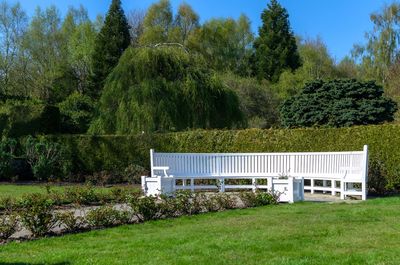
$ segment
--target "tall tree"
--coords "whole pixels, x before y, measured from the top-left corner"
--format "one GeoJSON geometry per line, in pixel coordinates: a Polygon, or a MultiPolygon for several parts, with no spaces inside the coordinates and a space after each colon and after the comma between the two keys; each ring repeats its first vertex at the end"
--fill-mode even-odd
{"type": "Polygon", "coordinates": [[[280,5],[277,0],[271,0],[267,8],[263,12],[261,16],[263,25],[259,29],[259,36],[254,43],[255,53],[254,62],[256,75],[260,78],[264,78],[273,82],[278,81],[280,74],[286,69],[295,70],[302,64],[297,49],[296,40],[290,27],[288,11],[280,5]]]}
{"type": "Polygon", "coordinates": [[[274,86],[275,89],[283,99],[284,98],[295,95],[303,88],[305,84],[313,80],[322,79],[329,79],[339,77],[336,69],[334,60],[330,55],[326,45],[321,38],[317,37],[316,39],[307,39],[303,40],[298,37],[298,48],[300,57],[303,65],[294,71],[287,69],[280,75],[279,80],[274,86]]]}
{"type": "Polygon", "coordinates": [[[169,0],[160,0],[160,1],[150,6],[144,19],[143,24],[143,29],[144,31],[140,39],[140,44],[145,45],[161,43],[169,41],[170,31],[173,26],[173,14],[171,4],[169,0]]]}
{"type": "Polygon", "coordinates": [[[194,53],[189,53],[180,47],[157,46],[153,47],[128,48],[117,65],[107,79],[105,86],[98,105],[99,115],[91,125],[89,132],[102,134],[107,133],[125,134],[129,133],[185,130],[189,128],[236,128],[242,125],[242,114],[239,108],[238,96],[232,91],[227,89],[206,63],[202,57],[194,53]]]}
{"type": "Polygon", "coordinates": [[[130,44],[130,35],[128,22],[121,5],[121,0],[113,0],[106,16],[104,24],[96,38],[93,56],[93,62],[92,89],[91,94],[94,98],[99,96],[103,87],[105,79],[116,65],[120,57],[124,51],[130,44]]]}
{"type": "Polygon", "coordinates": [[[22,9],[19,3],[12,6],[5,1],[0,2],[0,86],[1,90],[0,93],[9,94],[18,94],[17,80],[19,75],[18,67],[21,50],[22,38],[26,31],[27,27],[27,17],[25,13],[22,9]]]}
{"type": "Polygon", "coordinates": [[[199,26],[199,17],[191,7],[191,6],[185,3],[182,3],[179,7],[178,12],[175,18],[175,26],[174,30],[176,41],[184,45],[187,45],[187,42],[190,36],[199,26]]]}
{"type": "Polygon", "coordinates": [[[29,60],[27,68],[30,71],[26,73],[29,79],[29,86],[30,96],[48,101],[53,101],[53,99],[56,95],[54,81],[60,77],[60,68],[66,60],[66,56],[64,48],[65,39],[60,29],[61,27],[61,20],[59,12],[54,5],[43,10],[38,7],[26,33],[23,40],[23,47],[29,60]]]}
{"type": "Polygon", "coordinates": [[[246,16],[242,15],[237,21],[231,18],[223,19],[212,19],[203,24],[201,28],[195,32],[194,36],[189,41],[189,49],[199,51],[206,59],[210,66],[214,69],[222,72],[227,71],[231,71],[243,75],[249,72],[248,62],[251,52],[251,45],[253,38],[253,34],[251,31],[250,22],[246,16]]]}
{"type": "Polygon", "coordinates": [[[369,79],[374,79],[385,85],[389,75],[389,71],[391,67],[396,61],[399,56],[400,50],[400,3],[395,2],[389,5],[386,5],[378,12],[371,14],[370,19],[374,25],[373,30],[366,34],[367,41],[366,45],[355,45],[355,46],[352,52],[354,57],[361,62],[361,73],[364,78],[369,79]]]}
{"type": "Polygon", "coordinates": [[[131,42],[133,46],[137,46],[139,43],[140,38],[143,33],[144,28],[143,24],[146,13],[142,10],[131,10],[128,15],[127,19],[130,27],[131,38],[131,42]]]}

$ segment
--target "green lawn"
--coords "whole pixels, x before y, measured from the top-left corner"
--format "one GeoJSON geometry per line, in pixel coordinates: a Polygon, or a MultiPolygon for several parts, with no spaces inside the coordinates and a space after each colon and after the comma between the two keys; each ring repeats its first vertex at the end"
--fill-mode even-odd
{"type": "Polygon", "coordinates": [[[213,264],[375,264],[400,264],[400,198],[384,198],[353,204],[301,203],[222,212],[168,220],[163,220],[84,233],[21,243],[13,243],[0,247],[0,264],[213,264]]]}
{"type": "MultiPolygon", "coordinates": [[[[19,198],[25,194],[32,193],[45,193],[47,192],[44,184],[21,185],[10,184],[0,184],[0,198],[9,197],[19,198]]],[[[64,190],[68,187],[74,187],[72,186],[68,186],[62,185],[64,186],[56,185],[51,185],[51,189],[60,191],[64,190]]],[[[96,190],[103,191],[107,191],[108,189],[109,188],[101,187],[95,187],[96,190]]]]}
{"type": "MultiPolygon", "coordinates": [[[[46,191],[45,186],[43,185],[25,185],[5,184],[0,184],[0,197],[20,197],[25,194],[30,193],[45,193],[46,191]]],[[[60,186],[52,186],[53,189],[60,190],[64,189],[66,187],[60,186]]]]}

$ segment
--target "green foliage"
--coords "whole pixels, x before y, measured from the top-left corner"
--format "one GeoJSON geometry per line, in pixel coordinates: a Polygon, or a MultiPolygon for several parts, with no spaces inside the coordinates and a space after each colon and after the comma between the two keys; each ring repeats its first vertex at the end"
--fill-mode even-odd
{"type": "Polygon", "coordinates": [[[240,108],[245,117],[248,128],[269,128],[279,124],[279,111],[278,113],[279,100],[267,81],[261,81],[251,78],[243,78],[230,74],[226,74],[221,77],[224,84],[235,92],[239,98],[240,108]]]}
{"type": "Polygon", "coordinates": [[[3,101],[0,107],[0,132],[3,136],[14,137],[18,137],[31,134],[33,135],[43,133],[49,134],[50,133],[58,133],[60,130],[60,114],[58,108],[53,106],[44,104],[44,103],[32,100],[22,99],[23,100],[15,99],[9,99],[4,101],[3,101]]]}
{"type": "Polygon", "coordinates": [[[65,212],[60,212],[56,214],[55,218],[57,219],[57,223],[63,226],[65,232],[75,232],[81,230],[84,225],[85,225],[85,221],[83,217],[79,216],[75,216],[74,212],[72,211],[63,211],[65,212]]]}
{"type": "Polygon", "coordinates": [[[370,15],[370,19],[374,26],[372,31],[365,33],[367,43],[364,45],[355,45],[352,53],[354,57],[361,61],[360,66],[361,74],[363,78],[377,80],[380,84],[385,84],[388,78],[390,69],[395,63],[398,58],[400,43],[400,31],[399,27],[400,23],[400,3],[394,1],[393,3],[384,5],[382,9],[370,15]]]}
{"type": "Polygon", "coordinates": [[[113,226],[121,223],[121,221],[125,221],[122,223],[128,223],[130,219],[126,214],[126,212],[120,211],[115,209],[111,206],[102,206],[100,207],[92,210],[88,212],[86,216],[86,220],[88,224],[91,228],[101,228],[113,226]]]}
{"type": "Polygon", "coordinates": [[[212,199],[210,200],[215,201],[216,205],[218,205],[218,209],[221,211],[224,210],[233,209],[236,207],[237,203],[235,199],[230,195],[226,193],[221,193],[214,195],[212,199]]]}
{"type": "Polygon", "coordinates": [[[286,70],[280,75],[279,82],[273,85],[275,91],[279,94],[281,98],[286,99],[291,96],[297,95],[308,82],[319,79],[325,80],[334,78],[347,77],[352,78],[357,77],[343,67],[345,62],[344,60],[341,69],[335,65],[334,60],[329,53],[326,44],[319,37],[315,39],[298,40],[298,48],[300,57],[303,65],[294,71],[290,69],[286,70]]]}
{"type": "Polygon", "coordinates": [[[169,0],[160,0],[160,1],[151,5],[147,11],[146,15],[143,22],[143,33],[139,40],[140,44],[145,45],[161,43],[168,42],[170,38],[170,31],[173,26],[173,14],[171,5],[169,0]]]}
{"type": "Polygon", "coordinates": [[[251,69],[249,61],[252,54],[251,46],[254,39],[254,36],[251,30],[251,24],[249,20],[245,15],[241,15],[237,20],[231,18],[223,19],[212,19],[206,22],[196,31],[194,33],[188,41],[188,47],[192,50],[197,51],[202,54],[210,66],[217,71],[223,72],[227,71],[231,71],[240,76],[249,76],[251,73],[251,69]]]}
{"type": "Polygon", "coordinates": [[[124,182],[127,182],[131,184],[141,184],[141,176],[147,176],[149,175],[149,171],[143,166],[135,164],[129,164],[123,171],[122,173],[124,182]]]}
{"type": "Polygon", "coordinates": [[[0,216],[0,239],[4,239],[3,240],[7,239],[17,231],[19,227],[18,226],[18,216],[14,213],[4,214],[6,213],[1,213],[0,216]]]}
{"type": "Polygon", "coordinates": [[[181,48],[169,47],[145,48],[128,48],[122,57],[118,65],[108,78],[100,101],[98,110],[99,116],[91,125],[89,132],[100,134],[126,134],[143,132],[184,130],[190,128],[228,128],[240,126],[242,122],[242,116],[240,111],[236,94],[223,86],[222,82],[210,71],[202,58],[187,52],[181,48]]]}
{"type": "Polygon", "coordinates": [[[191,36],[199,27],[199,17],[189,4],[184,2],[178,7],[178,12],[175,17],[174,22],[175,28],[174,26],[172,34],[172,39],[184,45],[187,45],[188,40],[191,36]]]}
{"type": "Polygon", "coordinates": [[[52,228],[57,224],[57,220],[53,212],[54,205],[52,201],[43,196],[39,194],[33,194],[24,197],[20,203],[20,208],[19,215],[21,219],[22,224],[32,233],[34,237],[42,236],[50,232],[52,228]]]}
{"type": "Polygon", "coordinates": [[[17,143],[15,139],[7,138],[5,138],[0,141],[0,180],[6,180],[12,177],[12,168],[11,164],[14,157],[14,153],[16,146],[17,143]]]}
{"type": "Polygon", "coordinates": [[[30,136],[29,136],[24,143],[26,160],[30,165],[35,178],[38,180],[42,180],[46,181],[52,179],[52,180],[59,179],[63,178],[69,171],[71,165],[68,160],[68,156],[65,152],[63,146],[53,142],[48,141],[44,138],[40,138],[36,139],[30,136]]]}
{"type": "Polygon", "coordinates": [[[91,98],[77,92],[75,92],[70,95],[62,102],[59,105],[60,112],[62,116],[62,120],[63,132],[74,133],[84,133],[86,132],[93,117],[94,108],[94,104],[91,98]]]}
{"type": "Polygon", "coordinates": [[[264,78],[273,82],[277,82],[281,73],[286,69],[295,70],[302,64],[297,49],[296,41],[292,31],[291,30],[287,10],[280,5],[277,0],[272,0],[268,5],[267,9],[264,10],[261,16],[262,22],[263,23],[259,30],[259,34],[254,43],[255,53],[254,60],[255,74],[260,78],[264,78]]]}
{"type": "Polygon", "coordinates": [[[121,0],[113,0],[106,16],[104,24],[99,33],[94,43],[93,62],[93,74],[91,78],[93,87],[91,94],[96,97],[100,95],[104,85],[105,80],[108,75],[117,64],[120,57],[124,51],[130,44],[130,39],[129,26],[121,5],[121,0]]]}
{"type": "Polygon", "coordinates": [[[91,185],[87,185],[83,186],[80,186],[67,188],[65,192],[65,197],[69,199],[67,200],[70,201],[75,204],[80,205],[87,205],[99,203],[99,195],[91,185]]]}
{"type": "Polygon", "coordinates": [[[383,97],[383,88],[375,84],[375,82],[359,82],[355,80],[335,80],[331,81],[315,81],[306,85],[301,94],[291,97],[283,103],[281,110],[282,125],[288,127],[303,127],[320,126],[337,127],[357,125],[378,124],[388,121],[393,121],[393,116],[397,109],[396,103],[389,99],[383,97]]]}
{"type": "Polygon", "coordinates": [[[258,190],[255,192],[243,192],[239,193],[239,198],[240,198],[242,202],[244,207],[255,207],[274,204],[278,204],[279,200],[279,195],[271,192],[265,192],[258,190]]]}
{"type": "Polygon", "coordinates": [[[144,221],[153,220],[161,218],[162,214],[161,208],[160,208],[156,197],[149,196],[138,199],[136,198],[130,201],[130,205],[135,215],[138,220],[143,222],[144,221]]]}

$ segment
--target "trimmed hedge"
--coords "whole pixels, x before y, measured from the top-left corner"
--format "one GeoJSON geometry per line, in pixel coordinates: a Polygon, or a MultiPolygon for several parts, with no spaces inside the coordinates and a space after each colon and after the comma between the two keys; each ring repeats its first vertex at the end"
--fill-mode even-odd
{"type": "Polygon", "coordinates": [[[296,129],[262,130],[258,129],[238,130],[217,130],[207,131],[203,130],[161,134],[147,134],[123,136],[98,136],[82,135],[60,136],[45,136],[50,140],[60,142],[68,151],[71,156],[74,172],[88,173],[125,168],[128,164],[135,164],[149,168],[149,149],[153,147],[156,151],[171,152],[283,152],[330,151],[362,150],[364,144],[368,144],[370,152],[370,188],[376,191],[391,190],[400,190],[400,125],[387,124],[389,125],[358,126],[349,128],[303,129],[296,129]]]}

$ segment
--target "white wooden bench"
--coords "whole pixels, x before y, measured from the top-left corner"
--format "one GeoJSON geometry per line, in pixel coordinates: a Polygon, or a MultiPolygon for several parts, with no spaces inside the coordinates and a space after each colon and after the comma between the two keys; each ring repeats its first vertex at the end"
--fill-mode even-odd
{"type": "Polygon", "coordinates": [[[368,158],[368,147],[364,146],[364,151],[340,152],[279,153],[157,153],[150,149],[151,177],[142,176],[142,187],[146,195],[174,192],[179,189],[197,190],[204,189],[218,189],[222,192],[231,189],[259,189],[278,190],[287,189],[294,190],[283,199],[291,202],[302,199],[305,190],[312,193],[316,191],[329,192],[334,195],[339,192],[342,199],[350,195],[361,196],[362,200],[366,200],[367,192],[368,158]],[[230,185],[225,182],[230,179],[239,179],[252,182],[250,183],[230,185]],[[211,180],[216,180],[216,185],[200,185],[198,180],[211,180]],[[302,191],[297,191],[300,184],[302,191]],[[303,180],[310,184],[305,186],[303,180]]]}

